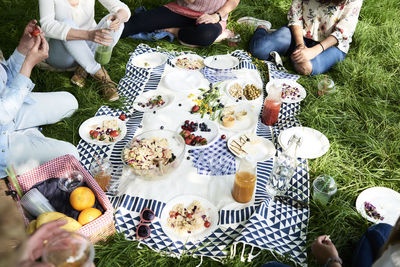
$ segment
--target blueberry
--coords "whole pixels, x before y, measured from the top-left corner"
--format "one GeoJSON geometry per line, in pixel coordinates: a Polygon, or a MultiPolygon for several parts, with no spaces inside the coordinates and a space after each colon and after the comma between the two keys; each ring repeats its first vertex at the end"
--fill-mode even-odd
{"type": "Polygon", "coordinates": [[[180,104],[179,102],[178,106],[182,106],[181,102],[180,104]]]}
{"type": "Polygon", "coordinates": [[[188,150],[188,153],[192,153],[193,151],[192,150],[188,150]]]}
{"type": "Polygon", "coordinates": [[[160,126],[160,129],[163,130],[164,128],[164,126],[160,126]]]}
{"type": "Polygon", "coordinates": [[[189,157],[188,155],[187,160],[190,160],[190,156],[189,157]]]}
{"type": "Polygon", "coordinates": [[[153,114],[156,114],[156,111],[153,111],[153,114]]]}
{"type": "Polygon", "coordinates": [[[140,125],[137,127],[141,128],[144,126],[140,125]]]}

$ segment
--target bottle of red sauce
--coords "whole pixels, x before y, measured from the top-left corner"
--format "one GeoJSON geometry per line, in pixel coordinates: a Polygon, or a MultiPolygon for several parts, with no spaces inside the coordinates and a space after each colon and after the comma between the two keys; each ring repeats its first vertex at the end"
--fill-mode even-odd
{"type": "Polygon", "coordinates": [[[273,81],[268,91],[268,94],[264,102],[264,105],[262,115],[262,122],[267,125],[271,126],[277,122],[282,101],[282,89],[275,83],[273,81]]]}

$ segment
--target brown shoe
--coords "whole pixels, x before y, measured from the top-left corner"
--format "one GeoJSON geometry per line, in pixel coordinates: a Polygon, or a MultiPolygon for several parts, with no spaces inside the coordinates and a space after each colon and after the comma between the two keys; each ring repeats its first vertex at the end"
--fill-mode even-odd
{"type": "Polygon", "coordinates": [[[85,79],[87,78],[88,74],[85,70],[85,69],[80,66],[79,65],[76,69],[74,74],[71,79],[71,82],[81,88],[85,86],[85,79]]]}
{"type": "Polygon", "coordinates": [[[95,73],[92,77],[102,82],[103,84],[102,93],[107,100],[111,101],[115,101],[119,99],[119,97],[116,86],[117,84],[111,80],[111,79],[104,67],[102,66],[100,70],[95,73]]]}

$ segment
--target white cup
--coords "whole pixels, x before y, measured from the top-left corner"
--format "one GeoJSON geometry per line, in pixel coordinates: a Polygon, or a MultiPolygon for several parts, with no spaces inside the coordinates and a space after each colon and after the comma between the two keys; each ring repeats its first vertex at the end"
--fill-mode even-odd
{"type": "Polygon", "coordinates": [[[36,188],[34,188],[25,193],[24,195],[21,199],[21,204],[31,215],[36,217],[45,212],[56,211],[45,196],[36,188]]]}

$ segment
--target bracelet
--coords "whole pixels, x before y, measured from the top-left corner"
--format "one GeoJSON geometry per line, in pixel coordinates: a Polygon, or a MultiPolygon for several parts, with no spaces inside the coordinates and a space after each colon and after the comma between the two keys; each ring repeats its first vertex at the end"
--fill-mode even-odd
{"type": "Polygon", "coordinates": [[[219,18],[219,23],[222,19],[222,17],[220,13],[218,12],[217,12],[213,14],[217,14],[219,18]]]}
{"type": "Polygon", "coordinates": [[[342,259],[335,257],[330,257],[332,258],[328,258],[324,266],[325,267],[329,267],[330,263],[332,262],[336,262],[342,265],[343,263],[342,259]]]}
{"type": "Polygon", "coordinates": [[[319,44],[322,48],[324,52],[325,50],[325,49],[323,45],[321,44],[323,43],[319,43],[319,44]]]}

